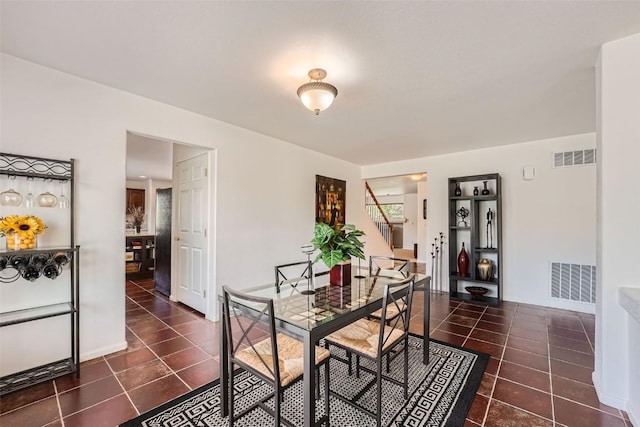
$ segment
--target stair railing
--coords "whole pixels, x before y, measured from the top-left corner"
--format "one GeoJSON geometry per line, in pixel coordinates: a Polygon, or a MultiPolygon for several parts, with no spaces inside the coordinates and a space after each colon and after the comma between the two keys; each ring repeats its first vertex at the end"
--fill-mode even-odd
{"type": "Polygon", "coordinates": [[[376,225],[381,234],[391,249],[393,249],[393,226],[385,214],[370,186],[365,181],[365,186],[366,190],[365,195],[366,211],[376,225]]]}

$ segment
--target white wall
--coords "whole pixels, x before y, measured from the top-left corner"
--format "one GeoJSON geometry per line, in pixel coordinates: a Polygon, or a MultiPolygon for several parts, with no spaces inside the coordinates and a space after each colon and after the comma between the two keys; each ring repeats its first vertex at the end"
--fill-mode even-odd
{"type": "MultiPolygon", "coordinates": [[[[347,221],[358,225],[366,223],[363,205],[364,193],[359,166],[308,150],[164,104],[156,102],[2,54],[0,79],[2,108],[0,112],[2,150],[19,154],[65,159],[77,158],[77,242],[82,246],[81,269],[81,359],[88,359],[124,348],[126,344],[124,323],[123,214],[125,210],[125,169],[127,132],[216,149],[216,211],[211,214],[215,224],[215,276],[210,286],[210,302],[221,284],[241,288],[271,281],[273,265],[304,258],[299,247],[311,240],[314,222],[314,191],[316,174],[347,181],[348,200],[347,221]]],[[[20,342],[34,343],[56,335],[49,327],[37,334],[33,323],[21,325],[20,332],[9,338],[16,341],[9,346],[5,340],[7,327],[0,330],[0,343],[3,350],[0,369],[1,376],[31,362],[25,354],[13,351],[8,347],[18,348],[20,342]]],[[[46,292],[33,294],[35,303],[44,303],[46,292]]],[[[41,355],[49,351],[49,345],[39,346],[41,355]]]]}
{"type": "MultiPolygon", "coordinates": [[[[594,313],[595,305],[550,298],[549,288],[549,270],[551,261],[595,265],[596,196],[596,167],[587,166],[552,169],[552,152],[575,150],[595,147],[595,134],[578,135],[492,148],[363,167],[364,179],[405,174],[409,171],[422,170],[427,172],[427,186],[428,212],[426,241],[429,246],[442,231],[448,236],[447,194],[448,178],[497,172],[502,175],[503,191],[503,298],[507,300],[594,313]],[[535,181],[522,180],[522,168],[526,165],[533,165],[536,170],[535,181]]],[[[445,247],[443,265],[448,265],[448,251],[445,247]]],[[[448,290],[448,280],[443,276],[443,287],[448,290]]]]}
{"type": "Polygon", "coordinates": [[[629,315],[618,304],[619,287],[640,287],[640,282],[633,268],[638,265],[639,254],[640,228],[636,217],[640,209],[640,201],[637,180],[640,151],[640,68],[640,34],[603,45],[597,69],[598,99],[597,127],[598,131],[598,213],[597,236],[598,284],[596,322],[596,346],[594,384],[601,402],[620,408],[626,408],[635,425],[640,425],[640,394],[629,394],[629,364],[634,363],[637,370],[639,355],[631,352],[629,341],[639,342],[637,337],[630,341],[629,333],[637,333],[638,328],[629,328],[629,315]]]}

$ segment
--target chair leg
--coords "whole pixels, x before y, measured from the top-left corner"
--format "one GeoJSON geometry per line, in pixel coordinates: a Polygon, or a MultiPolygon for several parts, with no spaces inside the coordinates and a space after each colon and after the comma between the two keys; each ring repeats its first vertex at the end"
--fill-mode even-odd
{"type": "Polygon", "coordinates": [[[330,388],[329,371],[330,365],[328,360],[325,364],[325,385],[324,389],[325,409],[325,413],[327,418],[326,425],[328,427],[330,427],[330,388]]]}
{"type": "Polygon", "coordinates": [[[281,425],[281,413],[280,408],[281,402],[281,398],[283,394],[279,386],[277,384],[276,386],[276,395],[274,401],[275,405],[274,406],[274,417],[275,421],[274,426],[276,427],[280,427],[281,425]]]}
{"type": "Polygon", "coordinates": [[[228,413],[229,427],[233,427],[234,425],[234,383],[233,366],[232,362],[229,362],[228,371],[229,371],[228,392],[228,413]]]}
{"type": "Polygon", "coordinates": [[[320,370],[316,368],[316,395],[315,397],[317,401],[320,397],[320,370]]]}
{"type": "Polygon", "coordinates": [[[348,360],[348,374],[350,377],[353,373],[352,368],[352,354],[351,352],[347,352],[348,360]]]}
{"type": "Polygon", "coordinates": [[[404,348],[404,396],[405,402],[408,398],[408,362],[409,364],[408,357],[408,337],[405,337],[404,348]]]}
{"type": "Polygon", "coordinates": [[[356,378],[360,378],[360,356],[356,354],[356,378]]]}
{"type": "Polygon", "coordinates": [[[381,357],[378,357],[377,364],[377,390],[376,423],[377,427],[381,427],[381,423],[382,391],[382,361],[381,357]]]}

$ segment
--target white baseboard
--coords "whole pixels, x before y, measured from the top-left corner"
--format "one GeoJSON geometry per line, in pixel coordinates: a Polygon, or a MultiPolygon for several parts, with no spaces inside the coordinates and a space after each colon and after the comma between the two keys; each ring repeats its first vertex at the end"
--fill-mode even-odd
{"type": "Polygon", "coordinates": [[[592,374],[592,381],[599,400],[602,403],[609,406],[626,411],[628,403],[626,400],[611,396],[606,394],[602,391],[602,387],[601,382],[598,376],[596,370],[592,374]]]}
{"type": "Polygon", "coordinates": [[[111,346],[103,347],[99,348],[89,352],[83,353],[80,356],[80,361],[83,362],[89,360],[119,351],[126,349],[128,346],[126,340],[120,343],[111,346]]]}
{"type": "Polygon", "coordinates": [[[640,427],[640,408],[628,408],[627,413],[628,414],[632,424],[635,427],[640,427]]]}

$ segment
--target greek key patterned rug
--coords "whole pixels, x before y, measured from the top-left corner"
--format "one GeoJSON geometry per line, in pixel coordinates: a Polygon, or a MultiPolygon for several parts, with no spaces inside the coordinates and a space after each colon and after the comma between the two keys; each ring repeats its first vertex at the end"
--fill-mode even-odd
{"type": "MultiPolygon", "coordinates": [[[[382,422],[387,426],[462,426],[482,378],[489,356],[484,354],[431,340],[429,365],[422,364],[422,337],[411,336],[409,348],[409,400],[404,400],[402,388],[383,380],[382,422]]],[[[121,427],[201,427],[228,426],[228,419],[220,417],[219,381],[215,380],[121,425],[121,427]]],[[[258,398],[268,395],[273,389],[246,372],[238,372],[236,376],[234,396],[236,413],[256,402],[258,398]]],[[[346,364],[332,359],[330,367],[330,389],[344,396],[355,396],[372,376],[362,370],[360,379],[348,375],[346,364]]],[[[330,402],[330,426],[375,426],[375,420],[361,411],[332,396],[330,402]]],[[[282,416],[296,425],[302,425],[303,408],[302,381],[285,391],[282,416]]],[[[273,426],[273,418],[259,407],[236,422],[237,427],[273,426]]],[[[375,412],[375,385],[357,402],[375,412]]],[[[391,376],[402,379],[402,355],[391,363],[391,376]]],[[[318,417],[325,413],[325,403],[322,396],[315,404],[318,417]]],[[[367,366],[363,359],[362,365],[367,366]]]]}

